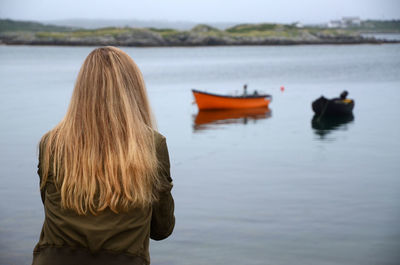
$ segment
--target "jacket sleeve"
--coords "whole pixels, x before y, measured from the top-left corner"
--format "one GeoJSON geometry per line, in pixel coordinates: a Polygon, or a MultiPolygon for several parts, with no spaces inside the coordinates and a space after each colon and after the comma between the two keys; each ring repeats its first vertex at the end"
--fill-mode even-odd
{"type": "Polygon", "coordinates": [[[173,230],[175,225],[174,206],[174,201],[171,192],[173,186],[172,181],[170,174],[170,164],[168,150],[165,137],[162,137],[161,141],[157,146],[157,157],[160,165],[159,170],[159,175],[162,184],[162,188],[159,192],[159,197],[158,201],[153,203],[152,208],[152,217],[151,222],[150,235],[151,239],[157,240],[161,240],[167,238],[171,234],[173,230]]]}

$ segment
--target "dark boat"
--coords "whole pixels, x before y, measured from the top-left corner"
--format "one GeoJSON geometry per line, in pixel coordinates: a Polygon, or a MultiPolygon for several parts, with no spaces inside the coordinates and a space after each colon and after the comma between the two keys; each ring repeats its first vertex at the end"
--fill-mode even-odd
{"type": "Polygon", "coordinates": [[[342,116],[351,115],[355,104],[354,100],[346,98],[349,92],[345,91],[341,93],[340,98],[328,99],[323,96],[312,102],[312,108],[316,115],[320,117],[325,116],[342,116]]]}

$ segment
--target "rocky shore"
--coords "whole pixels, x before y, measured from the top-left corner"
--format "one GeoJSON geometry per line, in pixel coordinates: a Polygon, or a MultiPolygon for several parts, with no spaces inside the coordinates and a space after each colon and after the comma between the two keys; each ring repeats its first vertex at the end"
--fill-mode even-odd
{"type": "Polygon", "coordinates": [[[397,43],[400,41],[394,41],[378,40],[374,38],[365,38],[358,33],[341,30],[311,29],[299,29],[283,25],[267,24],[259,25],[241,25],[230,28],[226,30],[221,30],[205,25],[199,25],[188,31],[179,31],[171,29],[131,28],[105,28],[94,30],[75,30],[63,32],[28,32],[24,31],[6,32],[0,32],[0,43],[8,45],[57,45],[80,46],[98,46],[102,45],[125,46],[148,47],[191,46],[268,45],[289,45],[312,44],[354,44],[371,43],[375,44],[384,43],[397,43]]]}

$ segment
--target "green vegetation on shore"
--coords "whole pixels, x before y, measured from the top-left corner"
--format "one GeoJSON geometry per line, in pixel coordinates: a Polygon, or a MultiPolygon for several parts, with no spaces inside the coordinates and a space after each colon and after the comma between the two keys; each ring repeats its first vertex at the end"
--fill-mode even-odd
{"type": "Polygon", "coordinates": [[[57,26],[51,25],[46,25],[41,23],[29,21],[16,21],[8,19],[0,19],[0,32],[61,32],[72,31],[75,29],[68,27],[57,26]]]}
{"type": "Polygon", "coordinates": [[[117,36],[126,33],[128,33],[134,29],[130,28],[121,28],[110,27],[106,28],[102,28],[93,30],[82,29],[79,29],[74,31],[64,32],[38,32],[34,35],[44,38],[53,37],[57,38],[70,37],[78,38],[83,37],[110,36],[117,36]]]}
{"type": "Polygon", "coordinates": [[[262,45],[293,44],[356,43],[373,43],[379,41],[363,38],[359,33],[366,32],[372,32],[374,28],[379,32],[400,32],[400,21],[363,21],[358,27],[344,28],[336,28],[306,27],[289,24],[263,23],[259,24],[241,24],[222,30],[203,24],[198,25],[190,30],[182,31],[168,28],[162,29],[152,28],[111,27],[95,29],[86,29],[63,27],[23,21],[15,21],[7,19],[0,19],[0,42],[7,44],[84,45],[109,45],[132,46],[192,46],[215,45],[262,45]]]}

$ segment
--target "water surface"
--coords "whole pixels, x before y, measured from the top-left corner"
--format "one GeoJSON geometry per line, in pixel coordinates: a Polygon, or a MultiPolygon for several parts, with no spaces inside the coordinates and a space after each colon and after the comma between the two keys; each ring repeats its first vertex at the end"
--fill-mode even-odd
{"type": "MultiPolygon", "coordinates": [[[[136,61],[143,72],[160,132],[166,136],[170,152],[176,209],[176,228],[172,236],[163,242],[151,242],[151,255],[153,264],[355,264],[397,264],[400,259],[400,153],[400,45],[324,45],[319,46],[265,47],[145,48],[124,48],[136,61]],[[250,92],[254,89],[273,95],[273,100],[268,111],[242,115],[227,113],[206,116],[206,122],[195,124],[199,115],[190,90],[194,88],[211,92],[231,94],[240,93],[243,83],[248,83],[250,92]],[[310,102],[323,94],[327,97],[337,97],[342,90],[347,90],[356,102],[353,119],[331,123],[314,123],[310,102]]],[[[85,57],[93,49],[86,47],[54,47],[0,46],[0,213],[0,264],[31,264],[32,250],[38,239],[43,219],[43,210],[38,189],[37,162],[37,144],[41,136],[62,118],[66,110],[77,73],[85,57]]]]}

